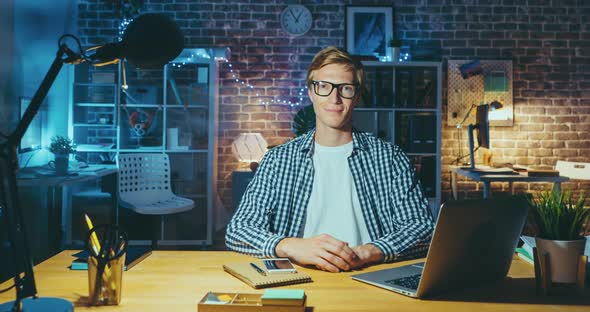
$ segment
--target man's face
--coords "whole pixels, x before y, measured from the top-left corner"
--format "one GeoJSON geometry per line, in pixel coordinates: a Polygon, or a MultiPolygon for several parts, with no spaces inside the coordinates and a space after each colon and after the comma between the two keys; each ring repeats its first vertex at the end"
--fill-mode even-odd
{"type": "MultiPolygon", "coordinates": [[[[330,128],[335,130],[350,131],[352,112],[358,98],[358,89],[353,98],[349,99],[343,97],[339,95],[337,88],[334,88],[328,96],[319,96],[314,91],[313,84],[308,90],[308,95],[312,101],[316,116],[316,126],[317,130],[330,128]]],[[[333,84],[354,84],[354,74],[343,65],[339,64],[330,64],[314,72],[313,81],[320,81],[329,82],[333,84]]],[[[328,83],[327,88],[331,87],[328,83]]]]}

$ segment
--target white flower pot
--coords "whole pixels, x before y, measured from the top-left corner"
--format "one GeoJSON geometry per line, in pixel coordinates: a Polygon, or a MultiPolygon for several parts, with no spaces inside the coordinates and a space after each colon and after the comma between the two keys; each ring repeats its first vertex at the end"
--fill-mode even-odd
{"type": "Polygon", "coordinates": [[[577,278],[578,262],[581,254],[583,256],[586,240],[584,239],[570,241],[550,240],[536,238],[536,245],[539,258],[546,254],[549,254],[549,264],[550,278],[551,282],[560,283],[576,283],[577,278]]]}

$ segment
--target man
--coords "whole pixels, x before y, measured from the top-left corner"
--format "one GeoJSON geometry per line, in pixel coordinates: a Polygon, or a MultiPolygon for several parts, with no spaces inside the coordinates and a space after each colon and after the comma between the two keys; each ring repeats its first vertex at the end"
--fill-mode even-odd
{"type": "Polygon", "coordinates": [[[419,183],[415,178],[412,164],[400,149],[369,134],[358,132],[352,128],[352,110],[360,99],[364,75],[362,65],[345,51],[331,46],[320,51],[313,59],[307,75],[308,93],[316,114],[316,129],[287,143],[269,150],[244,194],[241,202],[227,229],[225,245],[232,250],[260,257],[287,257],[300,265],[311,265],[330,272],[345,271],[373,264],[420,256],[427,250],[434,225],[419,183]]]}

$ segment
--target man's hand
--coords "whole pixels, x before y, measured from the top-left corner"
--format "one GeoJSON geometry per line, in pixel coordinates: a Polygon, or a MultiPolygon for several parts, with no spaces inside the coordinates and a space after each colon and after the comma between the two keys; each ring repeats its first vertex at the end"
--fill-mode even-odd
{"type": "Polygon", "coordinates": [[[355,269],[379,263],[383,261],[384,256],[380,249],[374,245],[369,243],[369,244],[362,245],[354,247],[352,249],[359,259],[352,265],[351,269],[355,269]]]}
{"type": "Polygon", "coordinates": [[[361,260],[353,250],[349,247],[347,243],[339,240],[327,234],[323,234],[308,238],[286,238],[281,240],[277,245],[275,249],[277,256],[282,257],[286,257],[299,264],[304,265],[313,265],[322,270],[333,272],[347,271],[354,267],[356,267],[361,260]]]}

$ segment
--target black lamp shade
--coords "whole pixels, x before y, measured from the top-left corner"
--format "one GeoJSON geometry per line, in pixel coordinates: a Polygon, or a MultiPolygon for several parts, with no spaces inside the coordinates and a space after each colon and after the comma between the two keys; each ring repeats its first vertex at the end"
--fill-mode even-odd
{"type": "Polygon", "coordinates": [[[128,26],[125,31],[121,42],[122,54],[129,62],[138,67],[143,68],[160,68],[180,54],[184,46],[184,37],[179,27],[172,19],[165,15],[153,13],[148,13],[140,16],[133,20],[128,26]]]}

